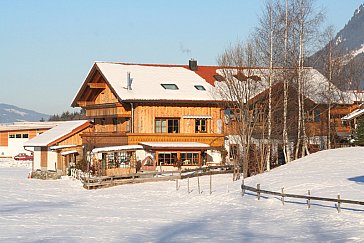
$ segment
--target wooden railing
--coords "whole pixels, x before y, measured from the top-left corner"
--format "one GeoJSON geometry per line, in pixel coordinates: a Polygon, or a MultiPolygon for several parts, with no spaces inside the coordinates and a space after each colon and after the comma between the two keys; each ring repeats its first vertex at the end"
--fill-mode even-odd
{"type": "Polygon", "coordinates": [[[259,183],[256,188],[249,186],[244,185],[244,181],[242,181],[241,190],[242,188],[242,195],[244,195],[246,190],[254,192],[257,194],[257,199],[260,200],[261,194],[266,194],[273,195],[281,197],[281,201],[284,206],[285,200],[285,198],[295,198],[306,199],[308,208],[310,208],[311,204],[311,200],[324,201],[333,202],[337,202],[336,207],[339,213],[341,210],[341,203],[353,204],[358,205],[364,205],[364,201],[341,199],[340,195],[339,193],[337,198],[329,198],[323,197],[311,196],[310,190],[308,190],[308,195],[301,195],[285,193],[283,188],[281,188],[281,192],[277,192],[266,190],[262,190],[259,183]]]}
{"type": "Polygon", "coordinates": [[[200,167],[195,169],[191,169],[182,171],[166,171],[160,172],[156,171],[150,172],[134,173],[125,175],[105,176],[96,177],[86,176],[81,176],[81,180],[83,183],[83,187],[87,189],[94,189],[103,188],[120,185],[127,184],[139,183],[159,181],[164,181],[190,178],[199,176],[217,174],[231,173],[233,168],[232,166],[213,166],[209,167],[200,167]]]}

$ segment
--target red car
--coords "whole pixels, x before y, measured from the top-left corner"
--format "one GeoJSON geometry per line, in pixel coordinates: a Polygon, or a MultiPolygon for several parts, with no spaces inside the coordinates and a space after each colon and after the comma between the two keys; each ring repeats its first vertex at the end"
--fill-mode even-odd
{"type": "Polygon", "coordinates": [[[19,153],[18,155],[14,156],[14,159],[17,160],[33,160],[33,155],[28,155],[25,153],[19,153]]]}

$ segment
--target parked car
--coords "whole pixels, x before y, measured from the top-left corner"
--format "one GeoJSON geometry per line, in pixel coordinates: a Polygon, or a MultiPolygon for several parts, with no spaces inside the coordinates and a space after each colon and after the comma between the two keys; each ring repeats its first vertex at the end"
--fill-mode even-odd
{"type": "Polygon", "coordinates": [[[28,155],[25,153],[19,153],[18,155],[14,156],[14,159],[17,160],[33,160],[33,155],[28,155]]]}

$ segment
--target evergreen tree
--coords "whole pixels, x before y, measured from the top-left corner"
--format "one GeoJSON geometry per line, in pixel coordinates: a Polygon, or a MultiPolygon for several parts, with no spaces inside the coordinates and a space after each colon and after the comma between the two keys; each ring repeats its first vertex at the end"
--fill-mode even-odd
{"type": "Polygon", "coordinates": [[[354,144],[360,146],[364,146],[364,117],[362,117],[358,120],[356,130],[355,128],[354,144]]]}

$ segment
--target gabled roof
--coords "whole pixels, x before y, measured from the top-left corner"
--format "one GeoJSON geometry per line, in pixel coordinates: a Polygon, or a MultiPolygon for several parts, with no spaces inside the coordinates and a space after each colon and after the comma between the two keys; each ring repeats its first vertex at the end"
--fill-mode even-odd
{"type": "Polygon", "coordinates": [[[61,122],[15,122],[12,124],[0,124],[0,131],[15,131],[34,130],[38,130],[49,129],[59,124],[61,122]]]}
{"type": "Polygon", "coordinates": [[[137,101],[159,101],[163,100],[170,101],[207,101],[211,102],[217,100],[212,96],[213,84],[214,80],[213,76],[216,72],[217,67],[198,66],[198,70],[194,71],[190,70],[188,66],[178,65],[139,64],[131,64],[107,62],[96,62],[90,71],[82,86],[77,93],[72,103],[73,107],[77,106],[77,102],[87,87],[88,82],[90,82],[91,77],[95,71],[99,71],[107,84],[120,102],[137,101]],[[161,84],[174,84],[179,88],[175,90],[165,89],[161,84]],[[131,90],[127,88],[128,72],[132,79],[131,90]],[[203,86],[206,90],[199,90],[194,86],[203,86]]]}
{"type": "MultiPolygon", "coordinates": [[[[308,67],[304,69],[304,84],[303,93],[306,97],[312,101],[317,104],[327,104],[329,100],[333,103],[344,104],[350,104],[354,102],[348,97],[333,84],[329,82],[327,78],[314,68],[308,67]],[[328,93],[331,93],[329,98],[328,93]]],[[[260,77],[261,81],[255,83],[253,90],[250,91],[251,93],[250,99],[252,99],[263,93],[267,91],[269,87],[268,76],[268,68],[251,68],[249,70],[250,74],[260,77]]],[[[275,68],[273,71],[273,86],[278,84],[283,81],[283,68],[275,68]]],[[[217,73],[221,75],[232,74],[237,71],[232,68],[227,68],[226,70],[222,69],[218,69],[217,73]],[[230,71],[226,71],[227,69],[231,69],[230,71]]],[[[226,91],[226,87],[224,87],[224,82],[216,82],[214,86],[218,86],[221,89],[226,91]]],[[[234,77],[233,79],[237,82],[239,82],[238,79],[234,77]]]]}
{"type": "Polygon", "coordinates": [[[77,120],[73,121],[66,121],[61,123],[55,127],[24,143],[23,147],[36,147],[51,146],[58,142],[59,142],[71,136],[80,131],[81,131],[89,126],[89,121],[85,120],[77,120]]]}

